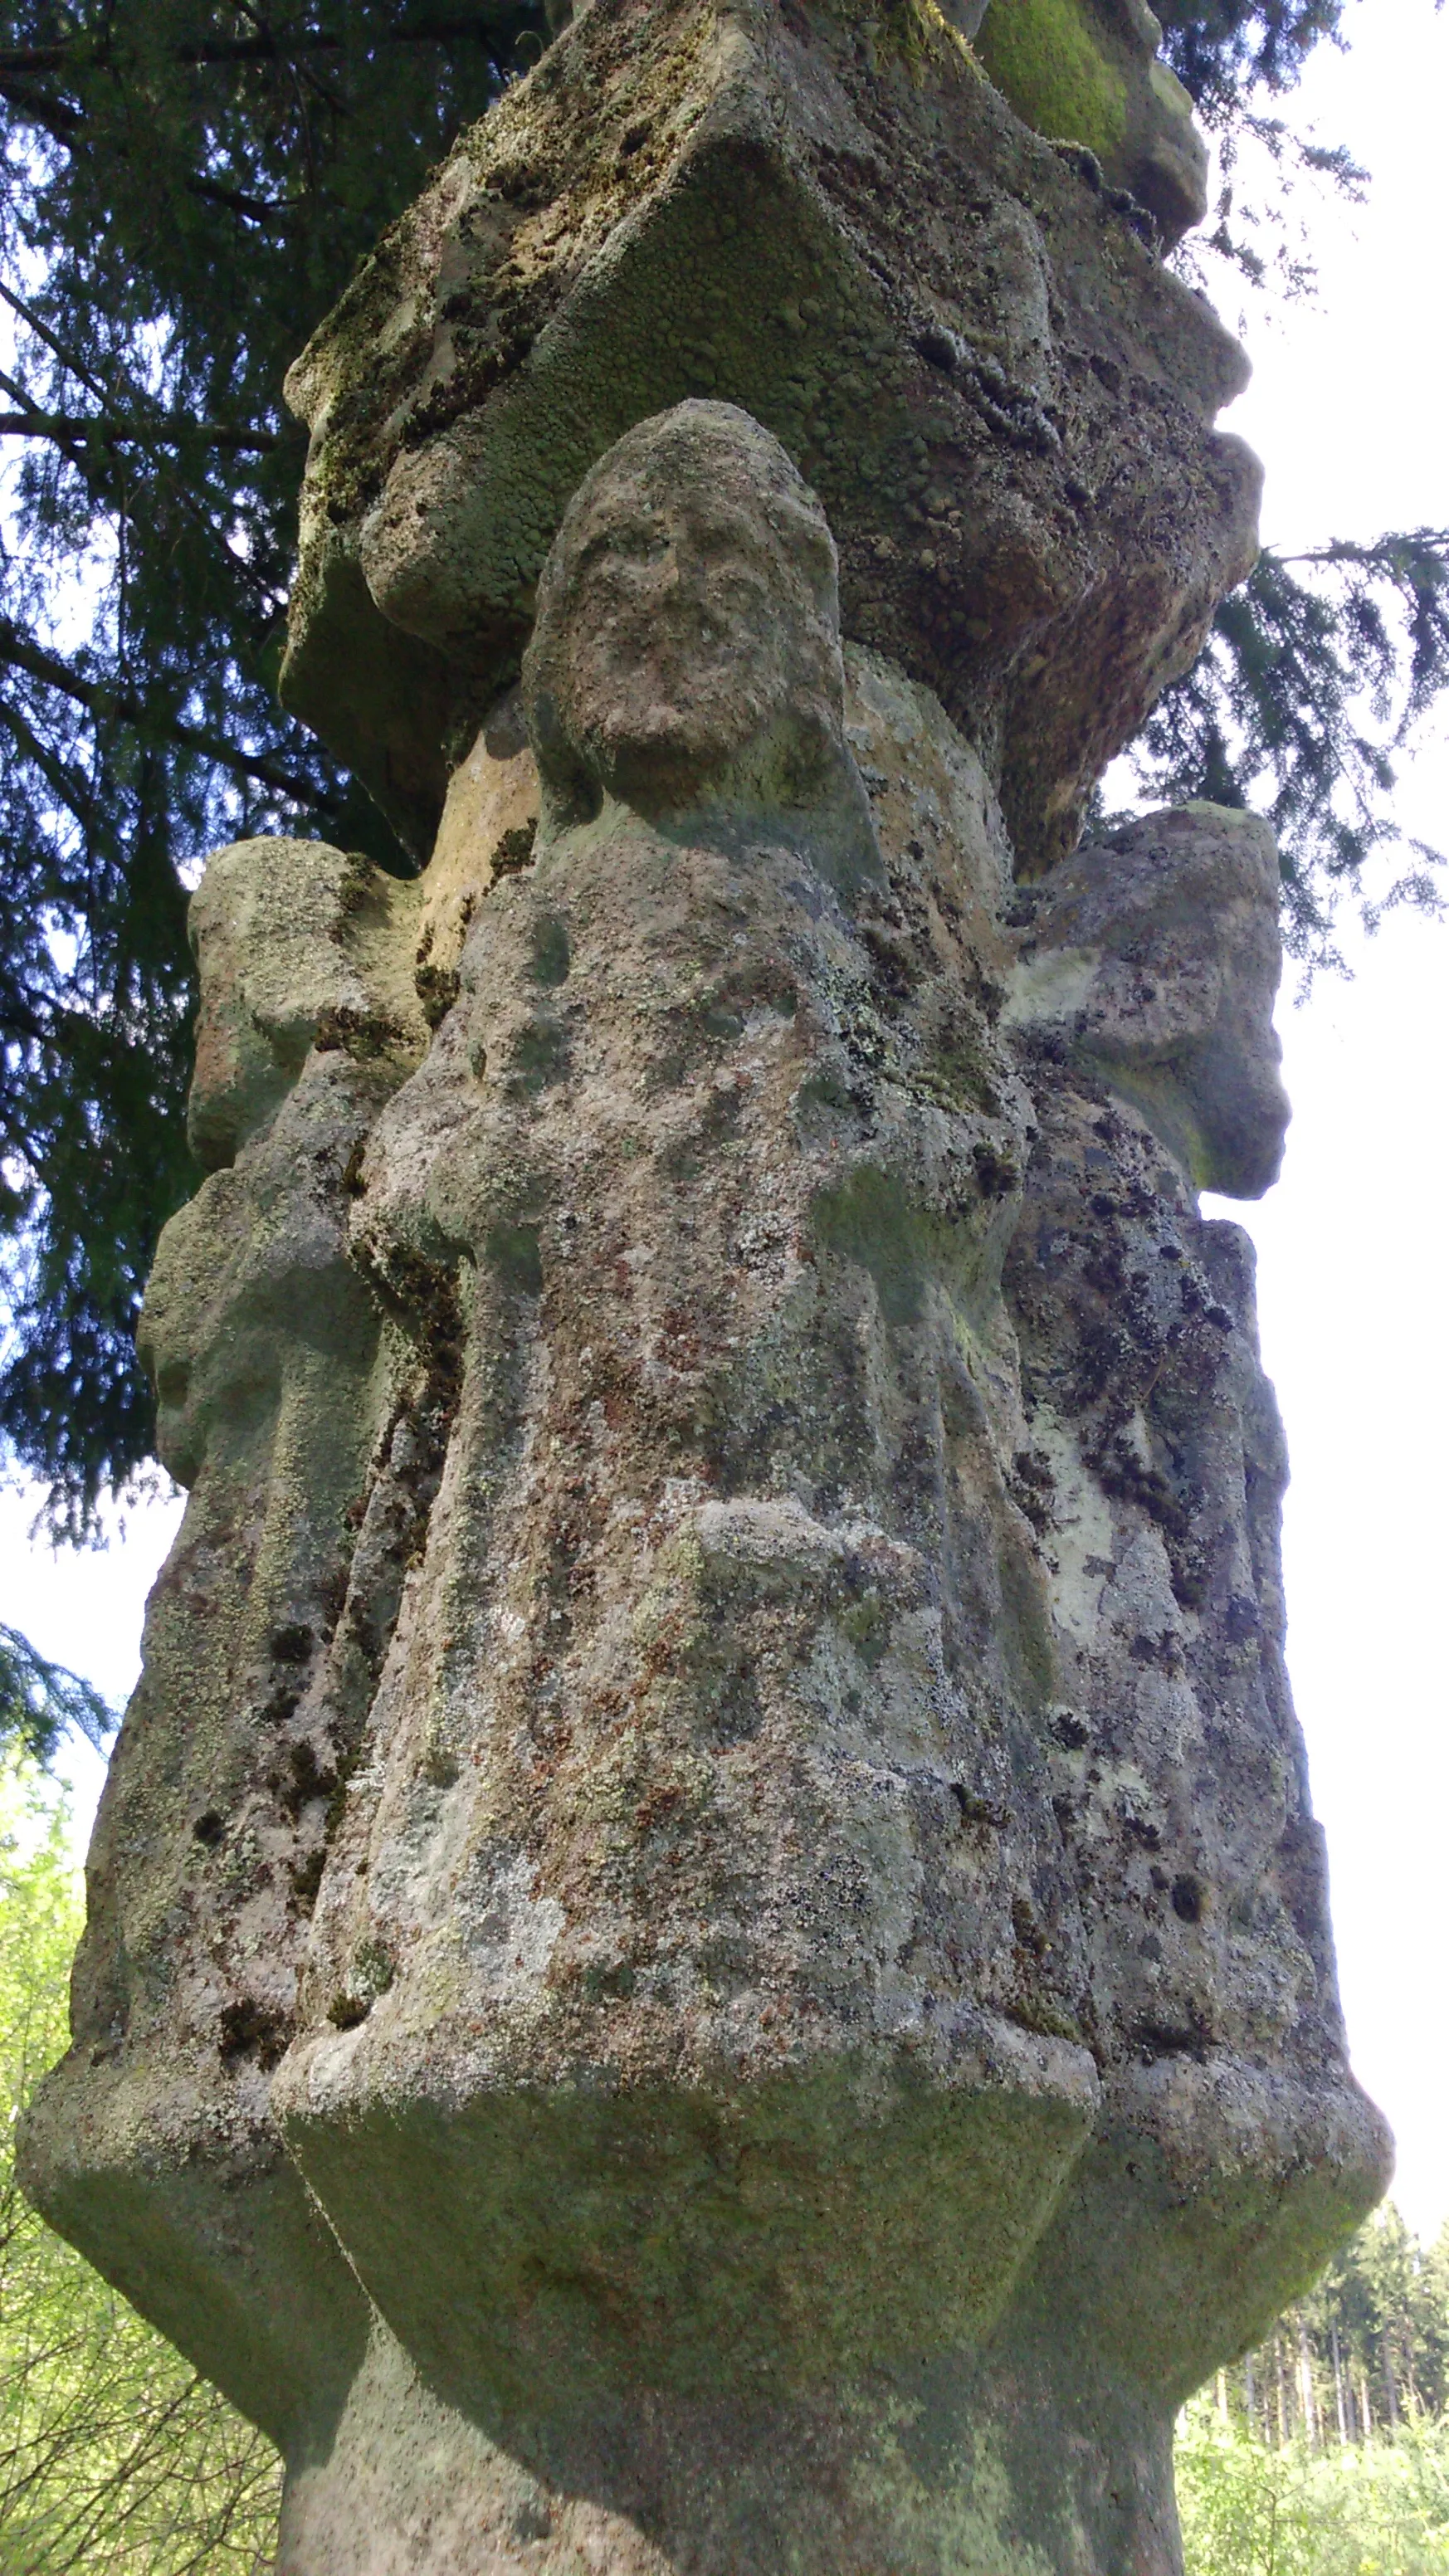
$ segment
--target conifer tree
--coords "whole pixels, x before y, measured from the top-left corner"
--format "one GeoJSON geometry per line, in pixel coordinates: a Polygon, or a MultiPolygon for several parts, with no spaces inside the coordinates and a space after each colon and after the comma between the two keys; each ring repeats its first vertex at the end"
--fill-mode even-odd
{"type": "Polygon", "coordinates": [[[0,425],[11,459],[0,542],[0,843],[6,899],[0,936],[0,1253],[8,1329],[0,1356],[0,1442],[49,1484],[57,1526],[81,1535],[103,1490],[122,1486],[151,1447],[152,1405],[132,1347],[138,1298],[162,1222],[195,1186],[182,1124],[193,991],[184,920],[188,881],[209,846],[260,829],[320,834],[404,864],[379,815],[275,700],[305,439],[280,400],[284,370],[384,227],[540,37],[532,0],[469,8],[345,0],[273,7],[248,0],[25,0],[0,9],[0,90],[6,141],[0,223],[0,425]]]}

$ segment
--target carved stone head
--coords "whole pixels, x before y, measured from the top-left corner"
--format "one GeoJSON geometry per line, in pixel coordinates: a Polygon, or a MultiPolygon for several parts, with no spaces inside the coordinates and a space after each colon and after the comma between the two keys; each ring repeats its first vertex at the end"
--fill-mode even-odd
{"type": "Polygon", "coordinates": [[[586,477],[568,509],[540,582],[537,625],[524,664],[525,696],[546,786],[570,805],[591,788],[648,810],[688,804],[728,783],[800,794],[841,746],[843,684],[835,547],[822,509],[776,438],[735,405],[691,400],[640,424],[617,443],[586,477]]]}
{"type": "Polygon", "coordinates": [[[1144,816],[1080,851],[1048,881],[1022,952],[1008,1018],[1057,1030],[1080,1063],[1096,1066],[1173,1153],[1196,1187],[1247,1199],[1260,1197],[1278,1176],[1289,1115],[1272,1015],[1281,972],[1278,857],[1271,828],[1252,814],[1199,803],[1144,816]]]}

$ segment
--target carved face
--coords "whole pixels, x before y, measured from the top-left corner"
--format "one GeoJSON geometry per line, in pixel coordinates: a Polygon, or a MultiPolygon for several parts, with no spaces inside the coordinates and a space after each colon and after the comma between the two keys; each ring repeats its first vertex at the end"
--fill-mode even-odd
{"type": "Polygon", "coordinates": [[[1130,1098],[1199,1186],[1246,1198],[1259,1197],[1277,1176],[1290,1112],[1279,1074],[1281,1050],[1272,1019],[1281,970],[1278,857],[1270,826],[1250,814],[1199,804],[1145,816],[1077,854],[1047,881],[1044,904],[1019,964],[1007,1021],[1056,1024],[1077,1053],[1107,1071],[1114,1087],[1130,1098]]]}
{"type": "Polygon", "coordinates": [[[525,663],[525,686],[543,765],[580,768],[624,801],[654,804],[685,799],[757,750],[839,733],[841,689],[835,550],[822,511],[775,439],[733,405],[686,403],[627,434],[589,475],[567,512],[541,582],[537,629],[525,663]]]}

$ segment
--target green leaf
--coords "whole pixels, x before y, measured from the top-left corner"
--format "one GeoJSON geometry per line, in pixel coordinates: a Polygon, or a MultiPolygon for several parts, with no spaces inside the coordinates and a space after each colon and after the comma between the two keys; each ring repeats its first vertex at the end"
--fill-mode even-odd
{"type": "Polygon", "coordinates": [[[68,1973],[82,1914],[65,1798],[23,1759],[0,1756],[0,2569],[8,2576],[264,2576],[275,2546],[281,2468],[271,2447],[21,2199],[13,2172],[16,2124],[34,2084],[66,2045],[68,1973]]]}

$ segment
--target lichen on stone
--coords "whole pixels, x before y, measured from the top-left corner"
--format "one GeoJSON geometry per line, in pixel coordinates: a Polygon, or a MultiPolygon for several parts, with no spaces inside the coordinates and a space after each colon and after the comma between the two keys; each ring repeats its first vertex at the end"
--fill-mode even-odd
{"type": "Polygon", "coordinates": [[[1169,2465],[1176,2407],[1306,2283],[1383,2187],[1386,2137],[1346,2066],[1320,1845],[1282,1656],[1281,1429],[1257,1356],[1250,1245],[1197,1191],[1261,1192],[1279,1158],[1277,858],[1263,823],[1194,805],[1077,842],[1084,795],[1251,557],[1257,469],[1212,420],[1242,379],[1240,352],[1154,256],[1152,220],[1192,178],[1147,12],[1131,0],[992,0],[991,9],[596,0],[449,156],[293,373],[312,431],[287,692],[369,781],[420,865],[406,884],[322,844],[254,840],[212,859],[191,911],[202,992],[191,1130],[208,1178],[163,1237],[142,1320],[165,1459],[191,1490],[96,1827],[72,2049],[31,2112],[22,2168],[39,2205],[287,2450],[279,2576],[682,2576],[949,2576],[1181,2576],[1169,2465]]]}

